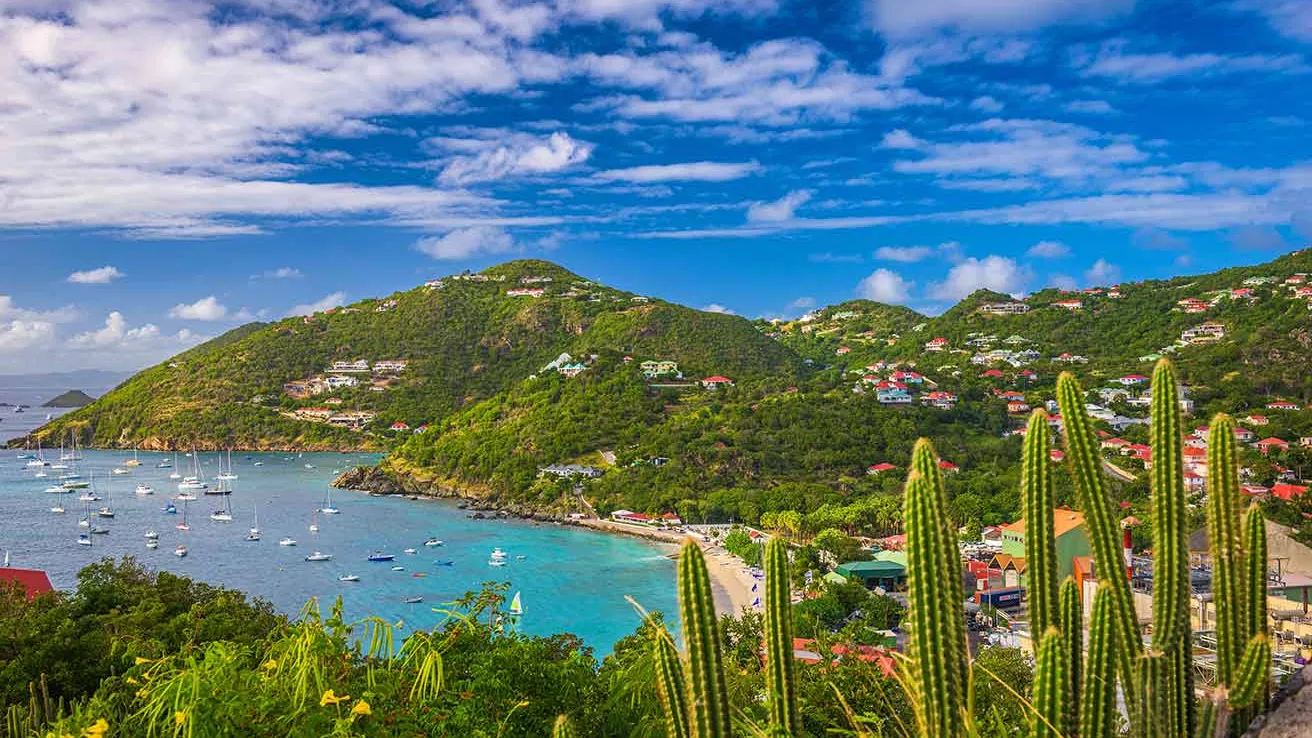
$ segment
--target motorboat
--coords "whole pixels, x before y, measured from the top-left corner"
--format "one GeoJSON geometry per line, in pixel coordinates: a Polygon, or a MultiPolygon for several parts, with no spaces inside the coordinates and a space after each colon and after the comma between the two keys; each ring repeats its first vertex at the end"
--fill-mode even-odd
{"type": "Polygon", "coordinates": [[[114,475],[127,475],[131,473],[128,469],[122,468],[114,468],[111,473],[114,475]]]}
{"type": "Polygon", "coordinates": [[[82,502],[92,502],[99,501],[102,499],[100,497],[92,492],[85,492],[79,496],[78,500],[82,502]]]}
{"type": "Polygon", "coordinates": [[[454,566],[455,561],[449,560],[437,560],[433,562],[433,566],[440,566],[449,567],[454,566]]]}
{"type": "Polygon", "coordinates": [[[174,551],[174,555],[180,558],[187,556],[188,550],[185,545],[177,545],[174,551]]]}
{"type": "Polygon", "coordinates": [[[186,477],[178,485],[179,492],[202,491],[209,489],[209,485],[198,477],[186,477]]]}
{"type": "Polygon", "coordinates": [[[443,541],[439,539],[434,538],[430,538],[423,543],[427,547],[438,547],[443,545],[443,541]]]}
{"type": "Polygon", "coordinates": [[[153,495],[155,492],[152,487],[146,484],[138,484],[134,492],[139,496],[146,496],[153,495]]]}
{"type": "Polygon", "coordinates": [[[333,557],[331,554],[326,554],[316,551],[305,557],[305,561],[310,562],[318,562],[331,561],[333,557]]]}
{"type": "Polygon", "coordinates": [[[188,493],[180,493],[173,498],[177,501],[182,501],[186,502],[190,501],[194,501],[198,499],[195,495],[188,493]]]}
{"type": "Polygon", "coordinates": [[[390,569],[395,572],[400,572],[405,571],[405,567],[398,565],[390,567],[392,568],[390,569]]]}
{"type": "Polygon", "coordinates": [[[381,552],[374,552],[367,557],[367,560],[373,562],[384,562],[393,561],[395,557],[393,554],[385,554],[381,552]]]}
{"type": "Polygon", "coordinates": [[[159,538],[159,534],[151,528],[144,535],[146,539],[154,540],[159,538]]]}
{"type": "Polygon", "coordinates": [[[53,494],[64,494],[71,493],[72,490],[66,489],[61,486],[54,486],[46,488],[45,492],[53,494]]]}
{"type": "Polygon", "coordinates": [[[159,542],[156,540],[148,540],[145,544],[146,548],[153,550],[159,548],[159,542]]]}
{"type": "Polygon", "coordinates": [[[59,514],[63,514],[66,512],[65,508],[61,505],[57,505],[50,508],[51,513],[59,514]]]}
{"type": "Polygon", "coordinates": [[[77,543],[78,545],[87,546],[92,546],[92,541],[88,534],[83,533],[78,536],[77,543]]]}
{"type": "Polygon", "coordinates": [[[498,547],[492,551],[491,556],[492,559],[506,559],[508,556],[508,554],[498,547]]]}
{"type": "Polygon", "coordinates": [[[346,574],[338,577],[338,581],[343,582],[359,582],[361,578],[357,575],[353,574],[346,574]]]}
{"type": "Polygon", "coordinates": [[[279,541],[279,545],[285,547],[289,547],[296,546],[298,542],[294,539],[289,537],[284,537],[279,541]]]}
{"type": "Polygon", "coordinates": [[[233,522],[233,517],[230,511],[220,509],[212,512],[209,519],[219,522],[233,522]]]}
{"type": "Polygon", "coordinates": [[[96,535],[106,535],[110,533],[110,530],[107,528],[101,528],[94,525],[89,525],[89,533],[96,535]]]}
{"type": "Polygon", "coordinates": [[[407,597],[402,599],[402,603],[407,604],[415,604],[422,603],[425,599],[421,596],[413,596],[411,597],[407,597]]]}
{"type": "Polygon", "coordinates": [[[411,548],[407,548],[403,550],[403,554],[412,555],[417,555],[417,549],[411,548]]]}

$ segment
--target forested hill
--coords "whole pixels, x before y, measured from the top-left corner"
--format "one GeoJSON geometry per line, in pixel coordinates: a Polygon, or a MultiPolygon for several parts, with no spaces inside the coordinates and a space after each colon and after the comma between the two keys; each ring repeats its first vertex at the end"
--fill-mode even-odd
{"type": "Polygon", "coordinates": [[[801,362],[792,350],[765,336],[743,318],[701,311],[597,284],[546,261],[521,259],[477,273],[456,275],[405,291],[305,317],[244,326],[135,375],[92,404],[37,431],[51,444],[74,428],[86,442],[97,446],[287,448],[386,448],[392,435],[388,429],[397,422],[414,427],[435,422],[545,371],[564,354],[587,371],[630,358],[635,366],[649,360],[672,360],[686,377],[696,379],[719,374],[742,380],[795,376],[801,362]],[[355,386],[337,386],[296,399],[287,390],[288,383],[328,379],[346,376],[355,386]],[[329,425],[326,414],[305,415],[316,408],[369,421],[354,429],[329,425]],[[362,361],[369,366],[362,371],[329,372],[334,362],[362,361]]]}

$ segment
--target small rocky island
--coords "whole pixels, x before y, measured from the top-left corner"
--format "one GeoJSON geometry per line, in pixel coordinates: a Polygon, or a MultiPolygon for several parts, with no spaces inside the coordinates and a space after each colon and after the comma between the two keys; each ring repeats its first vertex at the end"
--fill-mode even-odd
{"type": "Polygon", "coordinates": [[[45,402],[41,407],[66,409],[69,408],[79,408],[94,402],[95,398],[91,397],[81,390],[69,390],[45,402]]]}

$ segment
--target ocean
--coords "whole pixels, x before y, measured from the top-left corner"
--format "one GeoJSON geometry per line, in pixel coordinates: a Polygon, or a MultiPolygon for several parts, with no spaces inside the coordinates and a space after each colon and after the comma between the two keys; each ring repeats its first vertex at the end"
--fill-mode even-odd
{"type": "MultiPolygon", "coordinates": [[[[443,617],[431,611],[488,581],[510,582],[510,593],[520,592],[525,611],[517,627],[528,634],[575,633],[602,655],[641,623],[625,596],[676,621],[675,563],[665,557],[671,546],[554,524],[514,520],[474,520],[450,501],[378,497],[342,490],[330,490],[340,515],[317,514],[337,472],[378,458],[360,454],[233,454],[232,522],[215,522],[208,517],[223,498],[207,495],[185,505],[190,531],[175,529],[184,516],[184,502],[174,516],[160,510],[178,490],[169,470],[155,467],[173,455],[145,452],[129,475],[110,475],[133,456],[121,451],[85,451],[78,466],[83,478],[94,478],[97,492],[111,503],[116,518],[92,520],[111,533],[93,536],[93,547],[76,544],[87,503],[77,502],[78,494],[46,494],[60,472],[47,470],[48,478],[36,478],[15,450],[0,450],[0,549],[10,554],[12,566],[45,570],[57,588],[73,589],[79,569],[104,557],[132,556],[149,567],[240,590],[269,601],[280,611],[295,616],[311,598],[318,598],[324,610],[339,596],[350,619],[373,615],[405,623],[405,629],[433,627],[443,617]],[[490,554],[496,546],[507,552],[506,566],[489,566],[490,554]],[[365,560],[375,550],[395,555],[395,562],[378,563],[365,560]],[[257,512],[262,541],[244,541],[257,512]],[[329,562],[307,562],[303,558],[316,550],[334,556],[329,562]],[[159,549],[147,550],[145,532],[152,529],[159,534],[159,549]],[[138,496],[133,491],[142,482],[154,488],[154,496],[138,496]],[[183,559],[173,555],[178,543],[190,549],[183,559]],[[293,548],[278,545],[283,536],[297,539],[293,548]],[[359,575],[359,582],[338,582],[344,574],[359,575]],[[428,538],[442,539],[441,547],[425,547],[428,538]],[[56,503],[65,506],[65,514],[49,512],[56,503]],[[403,599],[422,596],[423,603],[403,603],[403,599]]],[[[201,453],[201,469],[212,485],[218,469],[218,455],[201,453]]],[[[178,455],[179,473],[189,474],[191,459],[178,455]]],[[[52,463],[60,455],[57,448],[45,456],[52,463]]]]}

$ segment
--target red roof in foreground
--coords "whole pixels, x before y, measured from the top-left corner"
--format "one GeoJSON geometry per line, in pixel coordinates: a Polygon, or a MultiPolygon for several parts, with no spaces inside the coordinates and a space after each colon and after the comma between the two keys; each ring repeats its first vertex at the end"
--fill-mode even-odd
{"type": "Polygon", "coordinates": [[[0,582],[17,584],[25,590],[27,598],[32,599],[41,594],[52,591],[54,589],[44,571],[12,568],[0,568],[0,582]]]}
{"type": "MultiPolygon", "coordinates": [[[[829,648],[829,652],[835,657],[840,658],[850,655],[862,661],[877,665],[885,677],[892,676],[895,671],[896,665],[895,659],[887,650],[865,645],[848,646],[836,644],[829,648]]],[[[793,638],[794,659],[808,663],[819,663],[822,658],[815,646],[816,642],[811,639],[793,638]]]]}
{"type": "Polygon", "coordinates": [[[708,377],[702,380],[702,382],[707,383],[728,383],[732,381],[728,378],[720,375],[716,375],[714,376],[708,377]]]}
{"type": "Polygon", "coordinates": [[[1270,494],[1283,500],[1288,501],[1296,497],[1300,497],[1308,491],[1308,487],[1304,486],[1289,484],[1276,484],[1270,488],[1270,494]]]}

